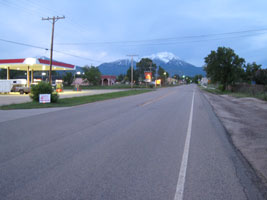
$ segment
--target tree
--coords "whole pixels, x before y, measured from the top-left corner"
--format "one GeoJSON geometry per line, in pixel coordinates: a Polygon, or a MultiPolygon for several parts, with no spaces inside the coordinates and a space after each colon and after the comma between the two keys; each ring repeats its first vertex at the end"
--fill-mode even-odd
{"type": "MultiPolygon", "coordinates": [[[[138,81],[139,77],[139,74],[137,70],[133,69],[133,79],[134,83],[138,83],[139,79],[138,81]]],[[[131,67],[129,67],[128,71],[127,69],[127,74],[126,75],[128,80],[131,81],[131,67]]]]}
{"type": "Polygon", "coordinates": [[[198,84],[198,81],[202,79],[203,76],[200,74],[196,75],[192,78],[192,80],[193,82],[197,84],[198,84]]]}
{"type": "Polygon", "coordinates": [[[151,69],[152,73],[152,77],[154,76],[157,68],[156,64],[153,63],[151,59],[147,58],[143,58],[136,64],[137,72],[138,76],[142,79],[140,80],[144,80],[145,78],[144,72],[146,71],[150,71],[151,69]]]}
{"type": "Polygon", "coordinates": [[[179,74],[175,74],[174,76],[173,74],[173,78],[177,80],[180,80],[181,78],[179,74]]]}
{"type": "Polygon", "coordinates": [[[259,69],[255,74],[255,80],[257,84],[267,85],[267,69],[259,69]]]}
{"type": "Polygon", "coordinates": [[[248,63],[245,67],[246,70],[245,71],[243,76],[243,80],[246,82],[252,83],[250,82],[255,81],[256,73],[260,68],[261,70],[261,65],[257,65],[254,61],[252,64],[248,63]]]}
{"type": "Polygon", "coordinates": [[[66,85],[70,86],[72,83],[74,79],[73,74],[71,72],[67,72],[63,77],[63,80],[66,85]]]}
{"type": "Polygon", "coordinates": [[[121,75],[117,76],[117,80],[118,82],[122,82],[124,79],[125,75],[123,74],[119,74],[121,75]]]}
{"type": "Polygon", "coordinates": [[[101,73],[97,67],[92,66],[90,67],[86,65],[83,69],[84,73],[82,77],[86,82],[88,82],[93,85],[99,85],[101,80],[101,73]]]}
{"type": "Polygon", "coordinates": [[[228,85],[233,85],[238,81],[240,80],[241,76],[241,75],[244,71],[243,67],[244,67],[245,60],[237,55],[235,53],[231,48],[219,47],[218,46],[217,52],[215,51],[211,51],[211,52],[205,59],[206,67],[205,65],[204,69],[206,72],[208,77],[210,78],[212,82],[218,82],[223,85],[222,90],[223,90],[227,89],[228,85]]]}
{"type": "Polygon", "coordinates": [[[162,81],[164,85],[166,83],[166,79],[169,77],[169,73],[164,70],[161,66],[159,66],[158,73],[158,79],[159,77],[162,81]]]}

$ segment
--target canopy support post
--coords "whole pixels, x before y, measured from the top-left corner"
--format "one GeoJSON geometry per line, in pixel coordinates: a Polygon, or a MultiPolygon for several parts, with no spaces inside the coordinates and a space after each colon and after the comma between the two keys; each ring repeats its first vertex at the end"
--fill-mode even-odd
{"type": "Polygon", "coordinates": [[[31,86],[30,85],[30,78],[29,65],[27,68],[27,87],[31,86]]]}
{"type": "Polygon", "coordinates": [[[34,81],[34,71],[35,70],[31,69],[31,83],[35,82],[34,81]]]}
{"type": "Polygon", "coordinates": [[[10,67],[7,67],[7,80],[11,79],[10,78],[10,67]]]}

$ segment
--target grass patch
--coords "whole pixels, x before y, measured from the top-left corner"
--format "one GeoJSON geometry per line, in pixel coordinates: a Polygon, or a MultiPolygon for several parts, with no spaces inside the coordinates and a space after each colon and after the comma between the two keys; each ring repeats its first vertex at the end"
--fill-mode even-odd
{"type": "MultiPolygon", "coordinates": [[[[129,85],[123,84],[119,84],[121,85],[104,86],[81,86],[79,87],[83,90],[84,89],[88,89],[92,90],[97,89],[130,89],[131,87],[130,83],[129,85]]],[[[150,88],[148,84],[148,86],[144,85],[133,85],[133,88],[150,88]]],[[[177,85],[165,85],[167,86],[162,85],[161,87],[159,86],[157,86],[157,88],[166,87],[179,86],[177,85]]],[[[74,87],[75,86],[64,86],[64,89],[72,89],[73,91],[74,87]]]]}
{"type": "Polygon", "coordinates": [[[103,94],[94,95],[88,96],[84,96],[68,98],[60,99],[57,103],[43,104],[36,102],[30,102],[18,104],[5,105],[1,106],[0,107],[1,110],[21,109],[45,108],[60,107],[68,107],[73,106],[100,101],[111,99],[128,96],[140,94],[153,91],[155,90],[148,89],[144,89],[142,90],[133,90],[116,92],[103,94]]]}
{"type": "MultiPolygon", "coordinates": [[[[123,84],[119,85],[105,86],[80,86],[81,89],[127,89],[131,88],[131,85],[128,85],[123,84]]],[[[146,86],[142,85],[134,85],[133,88],[146,88],[146,86]]],[[[64,86],[64,89],[74,89],[74,86],[64,86]]]]}
{"type": "Polygon", "coordinates": [[[242,98],[249,97],[256,98],[262,100],[267,101],[267,93],[252,94],[250,93],[233,92],[229,91],[222,91],[216,88],[205,88],[201,86],[200,87],[201,89],[210,93],[216,94],[219,95],[227,95],[238,98],[242,98]]]}

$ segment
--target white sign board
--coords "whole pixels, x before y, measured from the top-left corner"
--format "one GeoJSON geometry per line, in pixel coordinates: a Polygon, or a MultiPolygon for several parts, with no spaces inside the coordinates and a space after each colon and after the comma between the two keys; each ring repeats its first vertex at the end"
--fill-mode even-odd
{"type": "Polygon", "coordinates": [[[51,94],[39,94],[39,103],[51,103],[51,94]]]}

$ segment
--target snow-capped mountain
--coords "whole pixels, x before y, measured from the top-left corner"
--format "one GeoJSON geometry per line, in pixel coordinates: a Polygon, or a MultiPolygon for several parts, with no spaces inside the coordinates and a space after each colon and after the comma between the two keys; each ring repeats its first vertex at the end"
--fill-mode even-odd
{"type": "MultiPolygon", "coordinates": [[[[205,75],[205,73],[201,67],[197,67],[193,65],[182,60],[178,57],[172,53],[168,52],[160,52],[160,53],[149,55],[151,56],[145,56],[142,58],[150,58],[157,66],[161,66],[163,68],[172,76],[176,74],[182,75],[193,76],[200,74],[205,75]]],[[[120,59],[122,60],[113,61],[115,62],[104,63],[98,66],[102,74],[109,75],[113,75],[126,74],[127,71],[131,65],[131,62],[127,59],[120,59]]],[[[134,61],[134,67],[136,67],[136,61],[134,61]]]]}
{"type": "Polygon", "coordinates": [[[161,53],[153,54],[150,56],[146,56],[144,57],[149,58],[153,60],[160,60],[166,63],[167,63],[172,60],[174,59],[176,60],[180,60],[180,58],[176,56],[172,53],[168,52],[159,52],[161,53]]]}

